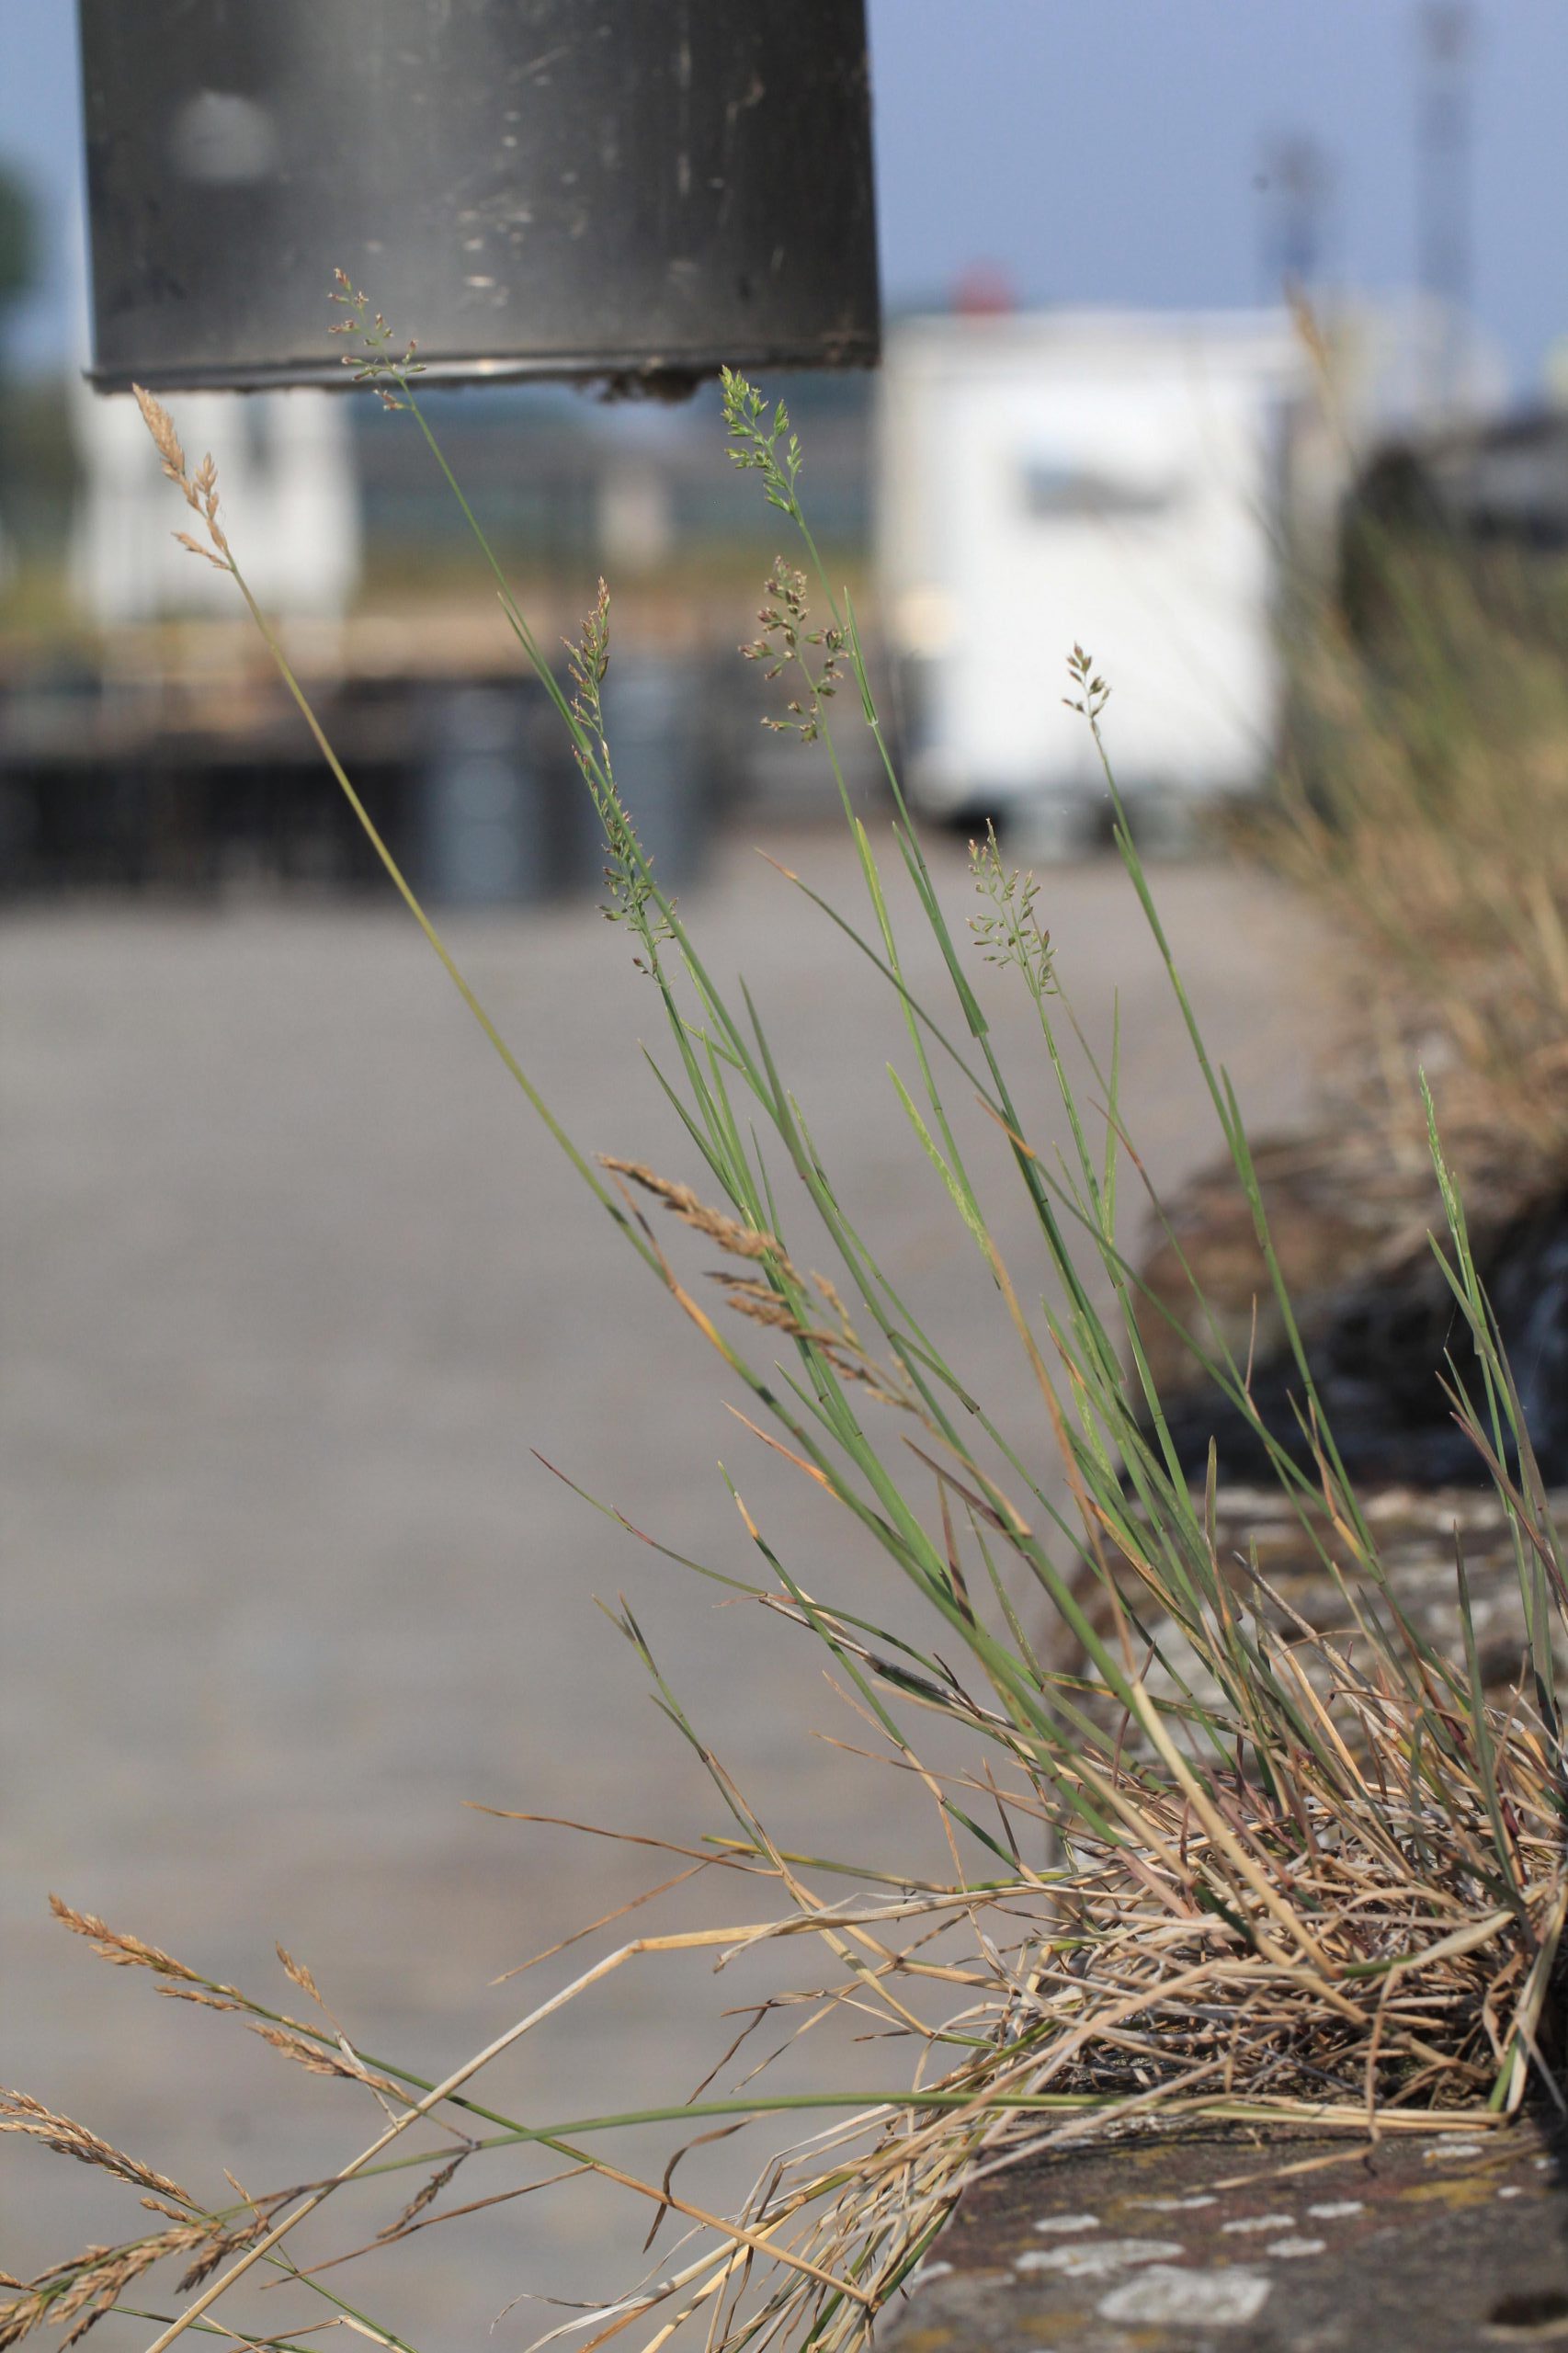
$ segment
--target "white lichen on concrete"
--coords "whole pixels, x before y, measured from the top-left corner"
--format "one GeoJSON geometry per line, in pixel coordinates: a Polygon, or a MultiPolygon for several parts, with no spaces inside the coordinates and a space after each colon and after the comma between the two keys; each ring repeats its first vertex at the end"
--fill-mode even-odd
{"type": "Polygon", "coordinates": [[[1131,2202],[1157,2211],[1173,2212],[1204,2208],[1218,2203],[1216,2195],[1209,2193],[1194,2193],[1182,2196],[1147,2196],[1135,2199],[1131,2202]]]}
{"type": "Polygon", "coordinates": [[[1128,2238],[1029,2250],[1016,2258],[1015,2268],[1021,2273],[1051,2273],[1072,2279],[1105,2277],[1131,2267],[1180,2258],[1186,2251],[1180,2244],[1160,2240],[1128,2238]]]}
{"type": "Polygon", "coordinates": [[[1222,2224],[1221,2229],[1224,2234],[1242,2234],[1290,2229],[1294,2226],[1296,2218],[1291,2212],[1259,2215],[1234,2219],[1222,2224]]]}
{"type": "Polygon", "coordinates": [[[1267,2273],[1242,2266],[1203,2268],[1156,2264],[1103,2296],[1096,2308],[1099,2317],[1118,2324],[1178,2326],[1192,2330],[1243,2325],[1256,2319],[1269,2296],[1272,2283],[1267,2273]]]}
{"type": "Polygon", "coordinates": [[[1287,2259],[1314,2256],[1326,2251],[1326,2242],[1322,2239],[1301,2236],[1292,2236],[1271,2243],[1265,2251],[1268,2256],[1287,2259]]]}
{"type": "Polygon", "coordinates": [[[1074,2233],[1100,2228],[1100,2218],[1092,2214],[1060,2214],[1037,2218],[1033,2228],[1041,2233],[1074,2233]]]}
{"type": "Polygon", "coordinates": [[[1365,2211],[1365,2201],[1354,2199],[1319,2202],[1310,2205],[1306,2211],[1310,2217],[1322,2220],[1347,2218],[1365,2211]]]}

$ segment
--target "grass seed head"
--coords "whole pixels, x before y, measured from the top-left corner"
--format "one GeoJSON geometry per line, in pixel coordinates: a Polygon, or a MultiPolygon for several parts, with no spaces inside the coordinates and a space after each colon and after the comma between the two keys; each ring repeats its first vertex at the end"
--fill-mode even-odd
{"type": "Polygon", "coordinates": [[[145,1967],[165,1977],[203,1984],[197,1972],[166,1952],[129,1933],[114,1930],[97,1916],[76,1910],[57,1894],[51,1893],[48,1901],[54,1916],[70,1931],[89,1940],[99,1956],[116,1966],[145,1967]]]}
{"type": "Polygon", "coordinates": [[[99,2168],[137,2186],[164,2195],[191,2208],[195,2203],[179,2186],[162,2174],[119,2151],[74,2120],[59,2115],[21,2091],[0,2088],[0,2133],[15,2133],[36,2139],[58,2153],[99,2168]]]}
{"type": "Polygon", "coordinates": [[[789,1262],[777,1238],[766,1231],[746,1226],[726,1213],[704,1204],[689,1186],[662,1177],[643,1165],[602,1153],[597,1157],[600,1165],[651,1193],[685,1223],[711,1239],[729,1254],[752,1260],[770,1256],[787,1267],[789,1262]]]}

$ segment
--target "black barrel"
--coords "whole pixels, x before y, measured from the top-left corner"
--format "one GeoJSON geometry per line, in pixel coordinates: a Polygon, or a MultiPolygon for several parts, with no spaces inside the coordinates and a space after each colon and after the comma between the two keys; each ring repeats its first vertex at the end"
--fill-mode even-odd
{"type": "MultiPolygon", "coordinates": [[[[666,894],[683,891],[701,878],[718,814],[711,760],[706,737],[700,675],[689,659],[623,649],[616,654],[603,686],[603,722],[618,790],[659,886],[666,894]]],[[[577,781],[574,879],[597,890],[602,886],[606,858],[603,833],[587,790],[577,781]]]]}
{"type": "Polygon", "coordinates": [[[341,267],[437,376],[600,378],[618,389],[676,392],[724,364],[770,369],[872,364],[880,345],[864,0],[794,0],[782,11],[752,0],[80,0],[94,294],[95,382],[101,388],[249,388],[345,381],[341,343],[329,341],[331,271],[341,267]]]}

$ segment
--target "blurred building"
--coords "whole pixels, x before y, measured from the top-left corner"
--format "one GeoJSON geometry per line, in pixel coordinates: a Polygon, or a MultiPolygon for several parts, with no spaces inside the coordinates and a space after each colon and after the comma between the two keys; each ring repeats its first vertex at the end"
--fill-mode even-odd
{"type": "MultiPolygon", "coordinates": [[[[74,446],[47,513],[24,514],[6,472],[0,503],[33,567],[0,608],[0,890],[45,891],[90,885],[205,891],[234,885],[382,886],[380,875],[229,580],[176,541],[189,522],[131,400],[97,396],[74,384],[53,406],[74,446]]],[[[210,450],[234,550],[335,745],[403,865],[435,899],[517,905],[601,883],[604,853],[564,734],[508,631],[464,516],[407,415],[386,413],[370,394],[182,395],[168,404],[191,463],[210,450]]],[[[608,699],[619,782],[670,886],[699,869],[707,832],[726,808],[761,796],[807,814],[838,805],[827,760],[758,723],[785,697],[740,659],[772,561],[789,539],[750,477],[729,465],[716,387],[683,405],[598,402],[558,390],[498,385],[423,395],[442,447],[547,650],[574,637],[602,572],[613,582],[616,659],[608,699]]],[[[819,540],[835,582],[861,585],[869,500],[869,398],[862,378],[775,382],[801,417],[819,540]]],[[[846,765],[869,786],[875,746],[849,728],[846,765]]]]}
{"type": "MultiPolygon", "coordinates": [[[[659,614],[637,615],[656,631],[670,624],[672,575],[679,581],[675,601],[687,609],[712,586],[731,597],[736,580],[762,579],[779,542],[779,518],[766,507],[753,478],[729,466],[717,389],[709,384],[682,404],[600,400],[559,388],[503,385],[422,390],[421,400],[454,471],[508,569],[534,579],[550,573],[572,581],[574,597],[601,572],[628,590],[657,572],[666,585],[659,614]]],[[[392,591],[404,599],[425,579],[474,578],[472,540],[448,488],[411,432],[409,419],[363,399],[351,404],[364,515],[367,599],[392,591]]],[[[765,391],[787,403],[806,448],[812,525],[833,561],[858,568],[866,543],[869,511],[871,389],[864,375],[769,378],[765,391]]]]}
{"type": "Polygon", "coordinates": [[[1080,842],[1105,796],[1096,749],[1079,713],[1063,706],[1069,651],[1084,645],[1114,690],[1108,730],[1123,786],[1174,825],[1189,805],[1246,790],[1267,770],[1281,689],[1274,622],[1281,574],[1290,414],[1304,395],[1307,357],[1285,315],[1069,313],[910,319],[890,334],[882,391],[878,545],[885,618],[902,683],[903,730],[910,783],[920,804],[934,813],[1001,816],[1047,852],[1080,842]]]}
{"type": "MultiPolygon", "coordinates": [[[[975,283],[960,313],[892,323],[881,386],[855,374],[774,381],[801,434],[807,502],[830,579],[849,588],[880,686],[915,799],[937,820],[1014,819],[1030,856],[1085,847],[1104,829],[1108,802],[1087,729],[1063,704],[1066,654],[1083,643],[1114,688],[1107,732],[1122,788],[1142,803],[1145,841],[1181,841],[1201,804],[1251,790],[1271,768],[1285,700],[1281,643],[1300,587],[1337,578],[1345,493],[1417,419],[1430,335],[1425,302],[1337,309],[1315,328],[1280,313],[1012,313],[1006,288],[975,283]]],[[[0,888],[51,889],[90,881],[202,889],[249,877],[335,886],[377,879],[228,580],[176,544],[185,517],[132,403],[76,387],[0,419],[0,509],[19,554],[0,623],[0,888]]],[[[558,728],[529,688],[464,518],[411,423],[367,396],[301,392],[184,397],[171,404],[190,458],[212,450],[233,541],[337,745],[402,856],[437,895],[518,902],[596,884],[601,862],[558,728]]],[[[807,816],[837,807],[826,760],[758,723],[787,699],[735,656],[789,529],[727,459],[715,388],[680,406],[597,402],[558,390],[499,386],[425,394],[445,450],[547,648],[574,635],[601,571],[612,582],[618,680],[642,673],[619,719],[622,780],[665,843],[665,869],[690,872],[710,819],[749,800],[807,816]],[[696,714],[672,766],[669,712],[696,714]]],[[[1455,343],[1467,413],[1495,418],[1503,391],[1492,354],[1470,330],[1455,343]]],[[[1556,439],[1545,427],[1487,456],[1486,483],[1550,471],[1556,439]]],[[[878,790],[876,747],[844,703],[838,751],[856,791],[878,790]]]]}
{"type": "MultiPolygon", "coordinates": [[[[233,529],[252,588],[266,608],[290,615],[333,618],[345,612],[358,586],[361,558],[359,496],[349,404],[344,397],[313,391],[290,391],[246,397],[199,392],[179,400],[178,428],[192,466],[209,451],[216,460],[223,517],[233,529]]],[[[185,613],[233,617],[233,584],[176,542],[177,505],[133,399],[103,398],[78,382],[72,397],[83,476],[71,547],[71,582],[78,607],[100,630],[185,613]]]]}
{"type": "Polygon", "coordinates": [[[1067,654],[1082,644],[1113,689],[1105,730],[1119,783],[1152,843],[1185,841],[1199,810],[1255,790],[1275,764],[1286,706],[1284,642],[1308,596],[1328,592],[1338,574],[1344,501],[1363,469],[1425,415],[1435,348],[1448,354],[1450,429],[1499,415],[1506,393],[1500,360],[1471,322],[1438,314],[1425,296],[1379,304],[1251,313],[1001,312],[991,306],[896,324],[889,333],[879,414],[877,563],[884,630],[895,668],[907,775],[916,802],[937,817],[1010,822],[1034,855],[1066,853],[1104,833],[1110,809],[1097,751],[1080,713],[1065,706],[1067,654]]]}

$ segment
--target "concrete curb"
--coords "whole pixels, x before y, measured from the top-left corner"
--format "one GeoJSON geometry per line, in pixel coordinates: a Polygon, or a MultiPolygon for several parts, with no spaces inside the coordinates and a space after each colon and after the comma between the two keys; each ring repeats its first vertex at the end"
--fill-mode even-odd
{"type": "Polygon", "coordinates": [[[1528,2121],[1510,2127],[1382,2137],[1377,2143],[1346,2137],[1227,2131],[1061,2151],[978,2184],[877,2332],[880,2353],[1018,2353],[1059,2344],[1076,2353],[1469,2353],[1494,2347],[1568,2343],[1568,2144],[1528,2121]]]}

